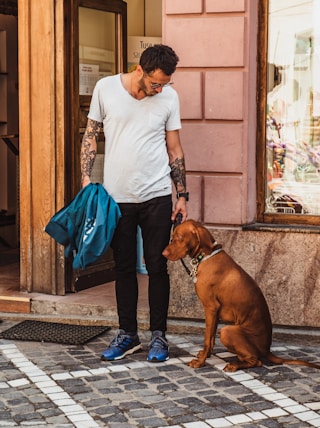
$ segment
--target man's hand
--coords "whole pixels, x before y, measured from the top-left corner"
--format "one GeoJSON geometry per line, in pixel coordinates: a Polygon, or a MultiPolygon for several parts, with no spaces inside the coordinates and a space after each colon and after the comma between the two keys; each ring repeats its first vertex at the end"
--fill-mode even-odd
{"type": "Polygon", "coordinates": [[[91,183],[90,177],[87,176],[82,179],[82,183],[80,184],[82,184],[82,188],[86,187],[87,185],[91,183]]]}
{"type": "Polygon", "coordinates": [[[187,207],[187,203],[185,198],[184,197],[180,197],[177,201],[175,205],[175,209],[172,213],[171,219],[174,223],[179,212],[182,216],[182,218],[181,222],[182,222],[186,221],[188,214],[187,207]]]}

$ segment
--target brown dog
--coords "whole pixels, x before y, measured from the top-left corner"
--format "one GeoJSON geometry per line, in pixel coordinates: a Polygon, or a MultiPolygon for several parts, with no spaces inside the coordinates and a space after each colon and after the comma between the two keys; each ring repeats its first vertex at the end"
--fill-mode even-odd
{"type": "Polygon", "coordinates": [[[262,292],[254,280],[228,255],[221,248],[214,240],[209,231],[199,223],[189,219],[175,228],[171,243],[164,249],[163,254],[168,260],[175,261],[183,258],[188,254],[192,259],[192,268],[190,274],[194,279],[196,292],[203,305],[205,313],[205,328],[204,347],[189,364],[192,368],[198,368],[204,365],[206,358],[210,356],[214,347],[216,331],[219,320],[232,324],[222,328],[220,334],[220,340],[229,351],[237,355],[239,361],[227,364],[224,370],[228,372],[233,372],[239,369],[263,366],[259,358],[264,358],[276,364],[297,364],[320,369],[320,365],[298,360],[289,360],[280,358],[269,352],[272,340],[272,323],[268,307],[262,292]]]}

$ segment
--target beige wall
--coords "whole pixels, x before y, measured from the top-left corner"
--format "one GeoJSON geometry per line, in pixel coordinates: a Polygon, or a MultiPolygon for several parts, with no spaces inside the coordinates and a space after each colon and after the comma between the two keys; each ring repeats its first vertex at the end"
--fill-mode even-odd
{"type": "Polygon", "coordinates": [[[191,0],[187,2],[180,0],[165,0],[164,7],[163,41],[173,47],[180,57],[179,66],[174,77],[175,87],[180,96],[183,125],[181,135],[184,148],[188,173],[188,186],[191,196],[189,207],[191,217],[209,224],[230,225],[243,225],[255,219],[255,106],[252,102],[256,90],[255,86],[256,66],[255,60],[257,31],[257,2],[249,9],[248,3],[243,0],[226,0],[222,2],[217,0],[191,0]]]}
{"type": "MultiPolygon", "coordinates": [[[[188,190],[190,191],[189,216],[204,223],[223,247],[259,284],[267,300],[274,324],[296,326],[320,327],[320,295],[319,234],[293,228],[280,228],[276,226],[254,231],[242,230],[242,226],[255,221],[256,209],[256,101],[257,35],[258,1],[240,0],[163,0],[163,42],[172,46],[180,56],[180,63],[174,78],[175,86],[180,96],[183,125],[181,136],[186,158],[188,190]]],[[[171,282],[170,316],[180,318],[203,319],[203,309],[195,293],[194,286],[180,262],[169,262],[171,282]]]]}
{"type": "Polygon", "coordinates": [[[157,37],[161,37],[162,33],[162,0],[126,0],[127,4],[128,28],[128,36],[140,36],[157,37]]]}

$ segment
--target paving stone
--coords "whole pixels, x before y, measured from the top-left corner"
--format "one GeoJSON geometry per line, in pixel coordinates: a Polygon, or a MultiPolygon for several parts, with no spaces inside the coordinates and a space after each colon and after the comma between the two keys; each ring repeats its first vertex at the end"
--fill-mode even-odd
{"type": "Polygon", "coordinates": [[[171,383],[167,383],[165,384],[159,385],[157,388],[160,393],[163,392],[165,392],[174,391],[178,389],[178,386],[175,384],[171,383]]]}
{"type": "Polygon", "coordinates": [[[266,402],[255,402],[250,404],[250,410],[253,411],[261,411],[259,412],[270,409],[270,403],[266,402]]]}
{"type": "Polygon", "coordinates": [[[54,427],[58,428],[59,426],[63,428],[68,428],[73,427],[73,426],[67,418],[63,415],[56,415],[53,417],[48,417],[46,420],[48,424],[50,424],[54,425],[54,427]]]}
{"type": "Polygon", "coordinates": [[[142,419],[140,422],[143,427],[158,427],[162,425],[163,425],[163,420],[159,418],[157,418],[153,417],[155,418],[142,419]]]}
{"type": "MultiPolygon", "coordinates": [[[[166,363],[150,364],[145,361],[150,337],[150,332],[139,332],[144,350],[117,362],[101,362],[100,355],[116,331],[111,332],[82,346],[70,346],[55,344],[38,344],[22,342],[0,341],[0,387],[2,384],[0,399],[0,421],[7,421],[5,427],[17,426],[67,428],[75,427],[76,419],[81,418],[97,427],[124,428],[172,427],[179,428],[209,427],[212,420],[243,420],[236,427],[260,428],[269,427],[302,428],[320,425],[320,371],[305,367],[266,364],[262,367],[237,372],[233,377],[211,364],[218,364],[224,367],[225,363],[212,357],[208,359],[204,367],[196,370],[189,367],[185,361],[190,361],[189,350],[200,349],[203,341],[202,335],[169,335],[171,358],[166,363]],[[42,388],[50,385],[43,382],[58,386],[60,392],[44,394],[42,388]],[[62,410],[78,408],[80,412],[73,414],[73,424],[62,410]],[[297,405],[291,407],[292,415],[282,408],[289,398],[297,405]],[[264,411],[263,418],[246,422],[249,417],[264,411]],[[8,381],[18,381],[19,385],[11,387],[8,381]],[[299,408],[306,408],[305,413],[297,413],[299,408]],[[302,420],[311,416],[316,419],[302,420]]],[[[316,346],[295,345],[290,336],[289,347],[287,342],[277,342],[277,355],[303,358],[320,362],[320,339],[316,346]]],[[[229,355],[217,339],[215,354],[229,355]]]]}
{"type": "MultiPolygon", "coordinates": [[[[155,416],[157,414],[151,409],[135,409],[137,410],[132,410],[128,412],[129,419],[130,418],[135,418],[141,420],[139,419],[146,418],[151,416],[155,416]]],[[[140,422],[141,424],[141,421],[140,422]]]]}
{"type": "Polygon", "coordinates": [[[105,425],[107,426],[112,422],[119,422],[124,423],[128,421],[127,417],[121,413],[119,412],[115,413],[117,414],[113,414],[107,417],[105,417],[101,418],[101,421],[107,424],[105,425]]]}
{"type": "Polygon", "coordinates": [[[182,425],[186,423],[194,422],[195,419],[193,415],[191,414],[183,414],[185,415],[176,416],[171,418],[170,421],[170,425],[182,425]]]}
{"type": "Polygon", "coordinates": [[[96,399],[93,393],[91,397],[86,396],[86,399],[82,401],[83,405],[86,407],[91,408],[95,408],[103,405],[104,407],[110,401],[103,397],[97,397],[96,399]]]}
{"type": "Polygon", "coordinates": [[[15,420],[18,422],[29,421],[33,421],[42,420],[43,423],[43,420],[40,415],[38,415],[35,413],[34,412],[30,413],[21,413],[17,412],[19,413],[15,413],[15,420]]]}
{"type": "Polygon", "coordinates": [[[110,415],[115,414],[119,412],[119,408],[116,406],[112,405],[108,406],[105,405],[94,409],[94,414],[101,415],[110,415]]]}
{"type": "Polygon", "coordinates": [[[166,416],[171,417],[175,416],[179,416],[185,414],[185,408],[177,407],[179,406],[173,406],[175,407],[171,407],[162,409],[162,413],[166,416]]]}
{"type": "Polygon", "coordinates": [[[119,406],[126,411],[137,409],[149,408],[150,407],[138,401],[134,400],[131,401],[124,402],[120,402],[119,406]]]}
{"type": "Polygon", "coordinates": [[[54,408],[50,407],[52,408],[42,410],[38,412],[42,414],[42,416],[46,418],[56,416],[54,417],[61,415],[61,410],[58,408],[54,408]]]}
{"type": "Polygon", "coordinates": [[[11,414],[9,410],[5,410],[7,411],[0,411],[0,418],[1,422],[3,420],[10,420],[11,418],[11,414]]]}

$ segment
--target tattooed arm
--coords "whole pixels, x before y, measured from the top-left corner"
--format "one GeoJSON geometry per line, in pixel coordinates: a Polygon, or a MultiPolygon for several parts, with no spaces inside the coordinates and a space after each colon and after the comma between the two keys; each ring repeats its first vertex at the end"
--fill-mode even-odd
{"type": "Polygon", "coordinates": [[[186,184],[185,163],[184,158],[183,155],[181,159],[177,157],[174,161],[170,163],[171,173],[171,177],[175,185],[177,192],[186,192],[186,184]]]}
{"type": "MultiPolygon", "coordinates": [[[[169,163],[171,170],[171,177],[175,186],[177,192],[182,193],[186,192],[186,175],[184,155],[180,142],[179,131],[175,130],[176,131],[167,131],[166,135],[167,149],[169,157],[169,163]]],[[[172,221],[174,221],[178,213],[182,213],[183,221],[185,221],[187,217],[187,206],[185,197],[180,197],[177,201],[174,210],[172,214],[172,221]]]]}
{"type": "Polygon", "coordinates": [[[88,118],[86,130],[83,137],[80,156],[81,178],[82,187],[84,187],[90,183],[90,177],[96,156],[97,150],[97,145],[99,133],[102,127],[102,123],[89,119],[88,118]]]}

